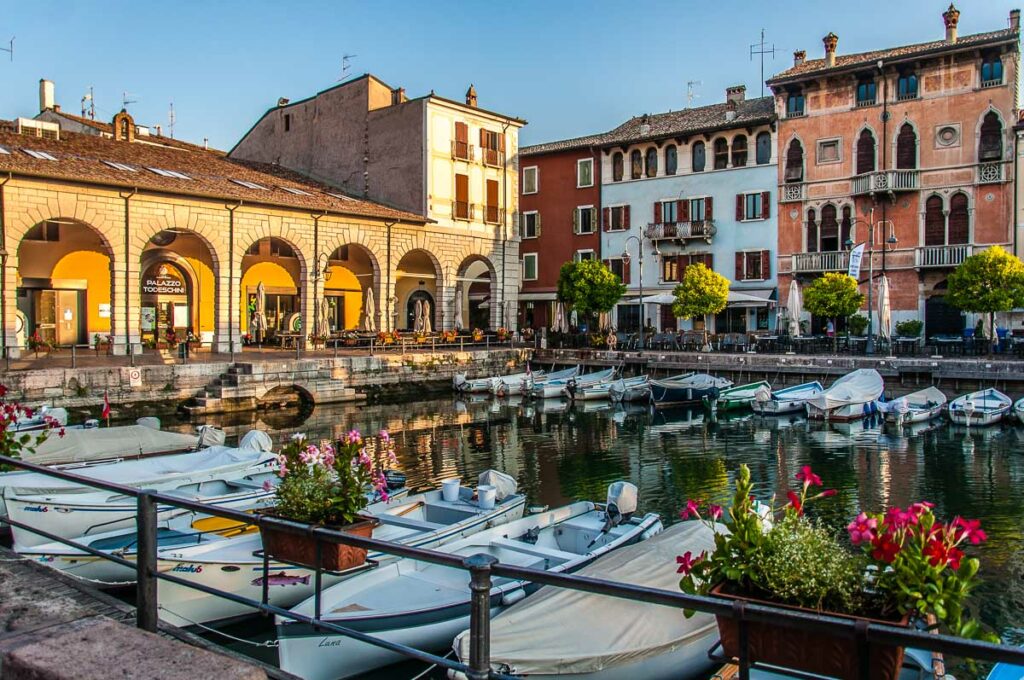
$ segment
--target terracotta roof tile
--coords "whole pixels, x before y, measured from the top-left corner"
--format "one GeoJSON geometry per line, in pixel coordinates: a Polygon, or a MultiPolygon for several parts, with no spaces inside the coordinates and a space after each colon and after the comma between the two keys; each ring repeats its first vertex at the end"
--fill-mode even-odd
{"type": "Polygon", "coordinates": [[[774,114],[774,101],[772,97],[762,97],[738,102],[735,119],[726,121],[727,102],[664,113],[635,117],[604,135],[604,144],[617,144],[722,129],[728,129],[772,121],[774,114]],[[647,131],[642,128],[645,124],[650,127],[647,131]]]}
{"type": "MultiPolygon", "coordinates": [[[[137,134],[137,139],[156,144],[177,148],[188,149],[210,153],[217,155],[225,155],[224,151],[161,135],[151,135],[143,136],[137,134]]],[[[95,129],[109,135],[113,135],[113,129],[110,123],[99,121],[73,114],[61,110],[52,112],[56,115],[63,117],[75,122],[95,129]]]]}
{"type": "Polygon", "coordinates": [[[151,143],[151,138],[137,138],[133,144],[99,136],[62,131],[60,141],[17,134],[12,123],[0,120],[0,147],[10,153],[0,153],[0,175],[9,172],[180,194],[275,205],[302,210],[323,211],[417,223],[430,221],[419,215],[364,199],[345,196],[339,189],[312,181],[295,173],[276,166],[236,161],[192,145],[172,146],[151,143]],[[41,151],[52,155],[56,161],[32,157],[25,150],[41,151]],[[149,168],[185,174],[189,179],[170,177],[154,172],[149,168]],[[266,189],[250,188],[237,184],[237,180],[258,185],[266,189]],[[112,167],[109,162],[131,167],[134,171],[112,167]]]}
{"type": "Polygon", "coordinates": [[[769,85],[785,80],[831,70],[848,68],[863,65],[874,65],[877,61],[934,52],[950,52],[991,42],[1012,41],[1015,45],[1019,34],[1010,28],[997,31],[975,34],[959,37],[955,43],[948,43],[944,40],[940,40],[866,52],[837,56],[833,67],[826,66],[824,59],[807,60],[802,64],[780,72],[767,81],[769,85]]]}
{"type": "Polygon", "coordinates": [[[561,151],[565,151],[585,148],[593,146],[600,146],[603,142],[604,138],[604,134],[597,134],[568,139],[555,141],[523,147],[520,148],[519,152],[521,156],[533,155],[561,151]]]}

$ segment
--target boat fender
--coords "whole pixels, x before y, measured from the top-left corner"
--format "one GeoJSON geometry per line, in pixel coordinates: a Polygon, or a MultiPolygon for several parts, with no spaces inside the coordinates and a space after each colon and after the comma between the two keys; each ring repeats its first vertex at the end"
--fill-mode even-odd
{"type": "Polygon", "coordinates": [[[525,590],[520,588],[502,594],[501,603],[504,606],[510,606],[526,598],[525,590]]]}

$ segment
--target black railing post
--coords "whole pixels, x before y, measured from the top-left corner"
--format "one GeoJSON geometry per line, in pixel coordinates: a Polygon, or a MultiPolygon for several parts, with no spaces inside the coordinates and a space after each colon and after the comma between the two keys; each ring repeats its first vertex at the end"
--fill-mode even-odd
{"type": "Polygon", "coordinates": [[[857,619],[855,623],[855,629],[858,669],[858,678],[861,680],[870,680],[871,675],[870,650],[868,640],[868,621],[861,619],[857,619]]]}
{"type": "Polygon", "coordinates": [[[470,622],[470,649],[468,679],[473,680],[486,680],[490,673],[490,615],[491,567],[499,561],[491,555],[477,554],[467,557],[463,562],[464,566],[470,570],[471,607],[470,622]]]}
{"type": "Polygon", "coordinates": [[[137,580],[136,599],[137,627],[150,632],[156,632],[158,620],[158,580],[156,576],[157,562],[157,507],[151,490],[141,490],[137,499],[137,533],[136,576],[137,580]]]}
{"type": "Polygon", "coordinates": [[[748,624],[745,612],[746,603],[741,600],[734,600],[733,605],[734,618],[738,621],[738,634],[739,656],[738,660],[739,676],[740,680],[749,680],[750,676],[749,647],[749,635],[748,624]]]}
{"type": "Polygon", "coordinates": [[[72,369],[77,368],[76,349],[75,344],[71,344],[71,365],[72,369]]]}

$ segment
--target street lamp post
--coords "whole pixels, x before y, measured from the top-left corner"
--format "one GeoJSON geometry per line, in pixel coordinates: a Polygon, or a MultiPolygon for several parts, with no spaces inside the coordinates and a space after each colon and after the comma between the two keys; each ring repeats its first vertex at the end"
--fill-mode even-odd
{"type": "Polygon", "coordinates": [[[628,252],[628,245],[631,240],[635,240],[638,245],[638,263],[640,320],[639,341],[641,352],[645,347],[644,323],[643,280],[643,245],[642,240],[639,236],[633,235],[628,237],[625,241],[626,245],[622,254],[622,259],[625,264],[629,263],[631,258],[628,252]]]}
{"type": "MultiPolygon", "coordinates": [[[[865,348],[866,355],[873,355],[875,350],[875,344],[873,330],[873,287],[874,283],[873,268],[873,255],[875,244],[875,229],[879,224],[884,226],[885,221],[875,222],[871,221],[866,224],[868,231],[867,249],[869,266],[868,289],[868,335],[865,348]]],[[[886,271],[885,262],[885,256],[887,251],[895,248],[898,241],[890,225],[890,233],[882,248],[882,275],[884,276],[886,271]]],[[[847,250],[852,249],[853,241],[849,237],[845,243],[847,250]]],[[[854,223],[863,223],[858,218],[854,223]]]]}

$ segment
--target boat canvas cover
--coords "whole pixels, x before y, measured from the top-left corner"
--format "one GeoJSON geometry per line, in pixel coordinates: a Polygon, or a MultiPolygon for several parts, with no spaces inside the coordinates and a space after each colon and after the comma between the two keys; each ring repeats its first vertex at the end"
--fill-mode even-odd
{"type": "Polygon", "coordinates": [[[26,454],[25,460],[34,464],[47,465],[93,461],[187,451],[196,447],[199,440],[197,435],[156,430],[142,425],[129,425],[109,428],[66,429],[62,438],[56,431],[48,431],[45,437],[38,435],[34,452],[26,454]]]}
{"type": "MultiPolygon", "coordinates": [[[[515,674],[582,674],[624,665],[672,651],[705,635],[717,627],[713,616],[699,612],[687,620],[680,609],[559,588],[546,587],[506,610],[491,621],[490,655],[493,665],[507,664],[515,674]]],[[[628,583],[678,592],[679,576],[675,557],[688,550],[696,554],[714,549],[713,531],[700,521],[687,521],[675,525],[651,539],[615,551],[576,572],[584,576],[628,583]]],[[[465,631],[456,638],[454,646],[461,659],[469,659],[469,632],[465,631]]]]}
{"type": "MultiPolygon", "coordinates": [[[[269,454],[254,450],[219,446],[191,453],[153,457],[73,470],[75,474],[112,483],[136,487],[164,482],[192,475],[212,476],[220,474],[229,475],[243,470],[260,462],[261,458],[270,458],[269,454]]],[[[9,476],[0,477],[0,487],[4,487],[5,496],[46,496],[79,493],[94,493],[96,489],[57,479],[38,473],[14,473],[9,476]]]]}
{"type": "Polygon", "coordinates": [[[517,491],[517,483],[515,479],[509,475],[492,469],[488,469],[478,475],[478,485],[490,485],[494,487],[496,493],[495,500],[499,502],[508,497],[514,495],[517,491]]]}
{"type": "Polygon", "coordinates": [[[826,390],[808,399],[807,403],[825,411],[848,405],[865,403],[877,400],[882,394],[884,387],[884,381],[880,374],[874,369],[858,369],[838,379],[826,390]]]}
{"type": "Polygon", "coordinates": [[[915,409],[928,409],[935,406],[945,404],[947,399],[944,393],[936,387],[932,386],[895,399],[889,402],[880,403],[879,407],[882,412],[889,412],[900,413],[912,408],[915,409]]]}

